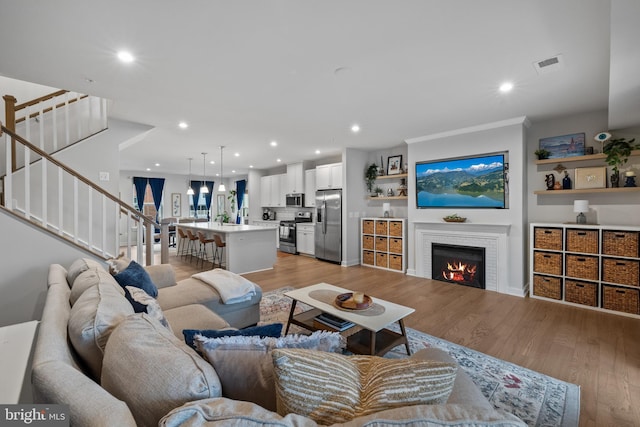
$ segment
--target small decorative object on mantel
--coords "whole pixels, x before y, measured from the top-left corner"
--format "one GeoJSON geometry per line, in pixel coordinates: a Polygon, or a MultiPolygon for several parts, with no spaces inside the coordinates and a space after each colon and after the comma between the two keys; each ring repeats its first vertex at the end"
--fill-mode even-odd
{"type": "Polygon", "coordinates": [[[636,175],[634,171],[630,170],[625,172],[626,181],[625,182],[624,187],[636,187],[635,179],[636,175]]]}
{"type": "Polygon", "coordinates": [[[571,178],[570,178],[567,170],[565,170],[564,173],[565,175],[562,182],[562,188],[565,189],[571,189],[571,178]]]}
{"type": "Polygon", "coordinates": [[[467,218],[465,217],[460,217],[460,216],[456,214],[451,214],[453,215],[449,215],[442,218],[446,222],[450,222],[461,223],[465,222],[467,218]]]}
{"type": "Polygon", "coordinates": [[[577,225],[578,224],[586,224],[586,217],[583,212],[589,212],[589,204],[588,200],[575,200],[574,203],[574,207],[573,209],[574,213],[578,213],[576,220],[577,225]]]}
{"type": "Polygon", "coordinates": [[[555,181],[554,188],[552,189],[557,190],[561,190],[563,188],[561,183],[562,182],[558,181],[556,183],[555,181]]]}
{"type": "Polygon", "coordinates": [[[554,188],[555,182],[555,178],[553,174],[549,174],[545,175],[545,181],[547,189],[548,190],[553,190],[554,188]]]}

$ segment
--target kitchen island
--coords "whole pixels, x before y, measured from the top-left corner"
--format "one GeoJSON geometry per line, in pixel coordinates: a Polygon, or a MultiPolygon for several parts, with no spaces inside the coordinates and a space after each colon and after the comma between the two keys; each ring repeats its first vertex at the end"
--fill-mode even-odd
{"type": "MultiPolygon", "coordinates": [[[[267,227],[252,225],[233,224],[212,222],[180,223],[175,226],[184,230],[190,229],[194,235],[199,231],[204,233],[207,237],[211,237],[215,234],[219,234],[227,245],[224,249],[224,260],[223,264],[227,270],[239,274],[272,269],[276,261],[277,255],[277,229],[267,227]]],[[[207,245],[207,257],[211,259],[210,249],[212,245],[207,245]]],[[[196,251],[201,243],[196,241],[196,251]]]]}

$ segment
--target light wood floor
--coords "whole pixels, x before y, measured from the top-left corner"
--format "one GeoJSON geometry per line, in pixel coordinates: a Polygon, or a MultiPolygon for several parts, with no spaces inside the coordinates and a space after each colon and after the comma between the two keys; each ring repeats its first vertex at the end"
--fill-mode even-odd
{"type": "MultiPolygon", "coordinates": [[[[581,390],[581,407],[580,426],[640,426],[640,320],[528,298],[521,298],[370,268],[357,266],[345,268],[303,256],[280,254],[273,270],[244,275],[250,280],[260,285],[265,292],[285,286],[301,287],[321,282],[325,282],[353,290],[360,290],[377,297],[415,308],[416,312],[405,319],[407,326],[580,386],[581,390]]],[[[172,254],[170,262],[175,268],[179,279],[189,276],[199,269],[172,254]]]]}

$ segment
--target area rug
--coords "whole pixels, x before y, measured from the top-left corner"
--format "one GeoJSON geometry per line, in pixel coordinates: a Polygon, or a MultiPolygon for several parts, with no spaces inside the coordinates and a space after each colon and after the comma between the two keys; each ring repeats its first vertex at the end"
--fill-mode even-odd
{"type": "MultiPolygon", "coordinates": [[[[436,347],[447,351],[472,379],[489,401],[498,409],[504,410],[517,416],[530,426],[549,427],[553,426],[564,427],[578,426],[580,389],[577,385],[568,383],[450,342],[410,328],[406,328],[412,354],[425,347],[436,347]]],[[[283,294],[293,288],[287,287],[264,293],[261,303],[261,323],[280,322],[286,325],[292,300],[283,294]]],[[[405,347],[399,345],[384,356],[388,358],[398,358],[407,357],[405,347]]],[[[299,302],[296,306],[296,314],[312,308],[299,302]]],[[[289,333],[306,332],[302,329],[295,327],[289,333]]]]}

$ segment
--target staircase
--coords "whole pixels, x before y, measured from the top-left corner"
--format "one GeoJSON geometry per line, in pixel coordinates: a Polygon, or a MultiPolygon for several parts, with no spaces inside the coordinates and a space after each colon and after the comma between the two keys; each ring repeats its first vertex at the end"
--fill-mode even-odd
{"type": "Polygon", "coordinates": [[[39,227],[43,232],[55,235],[104,260],[116,256],[121,252],[143,265],[154,264],[154,241],[159,237],[161,248],[161,262],[168,262],[168,225],[161,225],[143,215],[137,210],[55,158],[55,154],[107,129],[107,105],[105,100],[66,91],[60,91],[22,104],[16,104],[15,97],[4,95],[7,122],[0,127],[0,167],[1,187],[0,208],[14,216],[16,220],[28,222],[39,227]]]}

